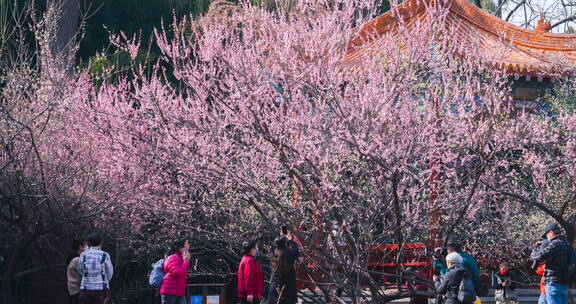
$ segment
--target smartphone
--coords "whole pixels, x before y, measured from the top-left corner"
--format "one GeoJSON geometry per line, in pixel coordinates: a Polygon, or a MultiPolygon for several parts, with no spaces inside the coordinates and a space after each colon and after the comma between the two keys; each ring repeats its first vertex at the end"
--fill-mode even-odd
{"type": "Polygon", "coordinates": [[[288,234],[288,230],[287,225],[283,225],[282,224],[281,229],[283,235],[287,235],[288,234]]]}

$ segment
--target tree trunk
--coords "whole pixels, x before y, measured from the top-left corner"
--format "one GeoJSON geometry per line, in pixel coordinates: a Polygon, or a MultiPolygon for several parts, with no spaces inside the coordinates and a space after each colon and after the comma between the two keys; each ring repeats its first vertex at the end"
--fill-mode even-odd
{"type": "Polygon", "coordinates": [[[562,227],[565,230],[566,236],[567,241],[571,244],[573,243],[576,235],[575,236],[574,222],[572,221],[567,220],[567,221],[560,223],[562,227]]]}
{"type": "Polygon", "coordinates": [[[496,16],[501,19],[502,17],[502,7],[504,4],[504,0],[498,0],[497,7],[497,9],[495,13],[496,16]]]}
{"type": "Polygon", "coordinates": [[[79,0],[52,0],[52,5],[60,10],[60,14],[57,23],[57,32],[53,43],[51,46],[53,55],[57,58],[68,58],[76,43],[76,38],[78,30],[80,11],[80,4],[79,0]]]}
{"type": "Polygon", "coordinates": [[[10,255],[7,260],[7,268],[2,278],[1,284],[2,288],[2,303],[7,304],[12,304],[14,301],[14,297],[12,289],[13,285],[14,277],[18,268],[20,261],[23,256],[25,251],[30,245],[38,236],[33,234],[28,233],[24,233],[16,244],[12,247],[13,249],[10,255]]]}

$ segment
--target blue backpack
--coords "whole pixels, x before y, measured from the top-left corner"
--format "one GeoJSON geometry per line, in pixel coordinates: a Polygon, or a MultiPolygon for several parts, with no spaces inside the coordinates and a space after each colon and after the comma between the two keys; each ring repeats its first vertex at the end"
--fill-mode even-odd
{"type": "Polygon", "coordinates": [[[458,302],[463,303],[474,303],[477,297],[472,279],[471,280],[471,276],[468,271],[467,274],[462,280],[460,283],[458,292],[457,296],[458,300],[458,302]]]}
{"type": "Polygon", "coordinates": [[[165,259],[160,259],[152,265],[152,270],[150,274],[149,281],[150,286],[155,287],[160,287],[162,283],[164,276],[164,263],[165,259]]]}

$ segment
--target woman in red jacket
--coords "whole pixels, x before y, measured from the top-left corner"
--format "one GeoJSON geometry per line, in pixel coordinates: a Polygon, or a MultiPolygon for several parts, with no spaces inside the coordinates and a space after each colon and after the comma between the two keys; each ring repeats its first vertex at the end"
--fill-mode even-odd
{"type": "Polygon", "coordinates": [[[164,266],[164,276],[160,290],[162,304],[186,304],[185,293],[186,282],[190,256],[189,249],[190,245],[187,239],[179,239],[174,244],[171,249],[172,254],[165,259],[164,266]]]}
{"type": "Polygon", "coordinates": [[[256,241],[245,241],[243,244],[243,256],[240,263],[238,274],[238,296],[243,304],[246,303],[259,303],[263,297],[264,287],[264,282],[263,273],[261,268],[254,258],[258,253],[258,249],[256,241]]]}

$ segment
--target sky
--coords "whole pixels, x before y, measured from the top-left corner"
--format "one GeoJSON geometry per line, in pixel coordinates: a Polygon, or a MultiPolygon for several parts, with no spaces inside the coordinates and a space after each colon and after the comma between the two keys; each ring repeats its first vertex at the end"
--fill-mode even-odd
{"type": "MultiPolygon", "coordinates": [[[[525,0],[528,4],[526,11],[529,20],[531,20],[530,24],[533,29],[535,27],[541,14],[543,14],[546,21],[551,21],[552,24],[568,16],[576,15],[576,0],[525,0]]],[[[512,16],[511,22],[520,26],[523,26],[525,22],[524,10],[522,9],[512,16]]],[[[570,22],[566,24],[553,29],[552,32],[559,33],[566,33],[569,25],[576,29],[576,22],[570,22]]],[[[504,7],[502,16],[505,18],[510,10],[519,2],[523,0],[507,0],[510,2],[504,7]]],[[[497,2],[497,0],[492,1],[497,2]]]]}

